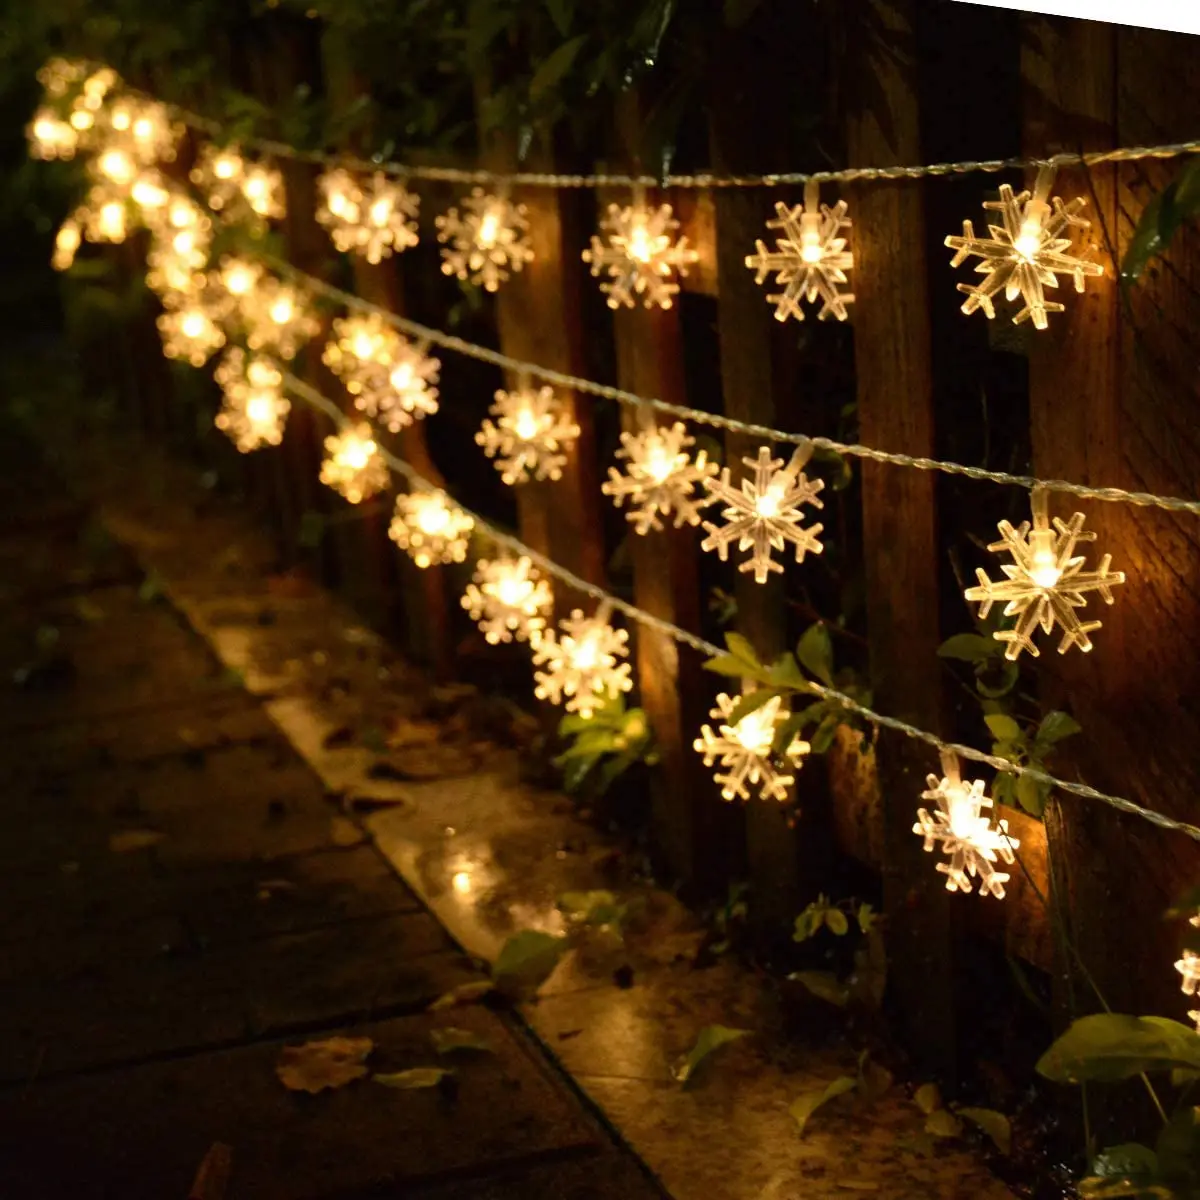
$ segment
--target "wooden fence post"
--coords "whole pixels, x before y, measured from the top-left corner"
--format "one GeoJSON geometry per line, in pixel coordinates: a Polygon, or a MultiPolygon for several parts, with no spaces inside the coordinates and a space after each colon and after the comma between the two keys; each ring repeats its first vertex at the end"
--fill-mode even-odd
{"type": "MultiPolygon", "coordinates": [[[[932,455],[935,451],[922,182],[873,182],[850,188],[855,302],[853,311],[860,437],[867,445],[915,455],[932,455]]],[[[863,530],[871,670],[877,709],[934,732],[943,728],[939,659],[939,554],[933,473],[864,461],[862,469],[863,530]]],[[[883,799],[884,906],[888,914],[889,988],[899,1010],[908,1045],[925,1065],[953,1079],[955,1036],[948,893],[912,828],[926,774],[938,766],[929,749],[905,737],[885,734],[880,738],[879,769],[883,799]]],[[[912,68],[898,60],[859,63],[856,70],[874,72],[885,112],[865,111],[850,118],[847,130],[850,164],[879,165],[921,162],[917,92],[912,68]]],[[[887,27],[902,35],[913,33],[916,10],[914,0],[862,0],[887,27]]]]}

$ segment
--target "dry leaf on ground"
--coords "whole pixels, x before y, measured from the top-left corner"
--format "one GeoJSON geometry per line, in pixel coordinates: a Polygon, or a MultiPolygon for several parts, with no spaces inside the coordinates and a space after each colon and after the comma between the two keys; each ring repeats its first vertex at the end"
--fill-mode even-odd
{"type": "Polygon", "coordinates": [[[393,1073],[385,1073],[372,1076],[374,1082],[399,1090],[411,1090],[437,1087],[443,1079],[454,1074],[452,1070],[434,1067],[419,1067],[393,1073]]]}
{"type": "Polygon", "coordinates": [[[114,853],[123,853],[135,851],[153,846],[164,840],[166,835],[160,832],[151,830],[128,830],[111,835],[109,839],[109,850],[114,853]]]}
{"type": "Polygon", "coordinates": [[[463,984],[445,993],[428,1006],[428,1011],[438,1011],[475,1003],[496,989],[492,980],[479,980],[463,984]]]}
{"type": "Polygon", "coordinates": [[[231,1160],[232,1152],[229,1146],[219,1142],[212,1145],[200,1165],[188,1196],[188,1200],[224,1200],[227,1194],[231,1171],[231,1160]]]}
{"type": "Polygon", "coordinates": [[[333,845],[342,848],[354,846],[365,840],[366,836],[360,827],[352,821],[344,817],[335,817],[331,819],[330,836],[333,845]]]}
{"type": "Polygon", "coordinates": [[[449,1054],[457,1052],[470,1052],[483,1053],[490,1052],[492,1048],[488,1041],[481,1035],[474,1031],[455,1027],[445,1027],[432,1030],[430,1036],[435,1049],[440,1054],[449,1054]]]}
{"type": "Polygon", "coordinates": [[[368,1070],[363,1064],[375,1045],[370,1038],[348,1038],[339,1036],[295,1046],[284,1047],[276,1067],[276,1074],[288,1090],[308,1092],[314,1094],[326,1089],[339,1088],[368,1074],[368,1070]]]}

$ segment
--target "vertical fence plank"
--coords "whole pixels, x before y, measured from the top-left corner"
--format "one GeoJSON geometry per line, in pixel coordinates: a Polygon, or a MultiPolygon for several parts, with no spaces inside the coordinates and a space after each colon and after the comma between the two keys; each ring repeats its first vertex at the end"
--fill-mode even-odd
{"type": "MultiPolygon", "coordinates": [[[[1119,417],[1118,300],[1115,272],[1111,266],[1104,279],[1088,279],[1086,294],[1065,293],[1066,312],[1052,315],[1049,330],[1032,333],[1029,364],[1031,439],[1035,474],[1087,483],[1118,484],[1123,473],[1116,436],[1119,417]]],[[[1111,148],[1114,143],[1115,30],[1101,23],[1022,17],[1023,150],[1030,155],[1111,148]]],[[[1052,798],[1045,815],[1048,852],[1065,935],[1073,939],[1103,989],[1119,966],[1105,947],[1116,927],[1104,872],[1098,870],[1108,816],[1073,799],[1052,798]]],[[[1098,674],[1109,679],[1124,657],[1118,645],[1119,630],[1106,611],[1103,634],[1091,655],[1054,656],[1041,670],[1046,706],[1070,704],[1085,725],[1084,737],[1093,742],[1087,714],[1098,674]]],[[[1093,227],[1086,241],[1101,262],[1109,259],[1104,230],[1115,228],[1115,167],[1071,170],[1058,174],[1053,193],[1064,197],[1087,196],[1093,227]]],[[[1097,1006],[1065,946],[1059,945],[1055,974],[1055,998],[1059,1021],[1097,1006]]],[[[1088,528],[1096,528],[1108,550],[1123,516],[1117,505],[1089,506],[1088,528]]],[[[1074,509],[1065,500],[1052,507],[1063,518],[1074,509]]]]}
{"type": "MultiPolygon", "coordinates": [[[[860,438],[865,444],[916,455],[932,455],[935,451],[922,183],[875,182],[851,188],[855,290],[854,321],[860,438]]],[[[862,469],[863,528],[871,672],[878,709],[926,729],[941,729],[942,708],[938,658],[939,566],[934,478],[931,473],[865,462],[862,469]]],[[[926,774],[937,766],[927,749],[908,739],[882,735],[878,767],[883,795],[884,909],[896,918],[889,926],[890,988],[900,1014],[907,1042],[927,1065],[952,1077],[955,1040],[948,893],[911,828],[926,774]]],[[[878,165],[920,162],[919,113],[912,69],[898,60],[860,63],[856,69],[875,73],[883,111],[864,111],[850,119],[847,131],[850,163],[878,165]]],[[[912,33],[917,7],[911,0],[863,0],[879,21],[901,38],[912,33]]]]}

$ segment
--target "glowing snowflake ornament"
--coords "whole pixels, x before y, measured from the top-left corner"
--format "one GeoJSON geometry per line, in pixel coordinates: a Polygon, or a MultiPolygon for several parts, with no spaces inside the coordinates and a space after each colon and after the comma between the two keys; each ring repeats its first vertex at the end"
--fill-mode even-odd
{"type": "Polygon", "coordinates": [[[621,660],[628,656],[628,631],[613,628],[608,622],[606,609],[603,605],[594,617],[585,617],[582,611],[577,609],[559,623],[558,630],[550,630],[538,639],[533,659],[535,670],[535,695],[588,719],[609,700],[632,689],[630,664],[621,660]]]}
{"type": "Polygon", "coordinates": [[[714,777],[721,786],[721,795],[727,801],[751,799],[750,787],[757,787],[761,800],[784,802],[795,777],[787,768],[799,768],[812,746],[796,736],[777,758],[784,766],[779,768],[773,746],[779,727],[791,715],[782,706],[782,699],[778,694],[731,725],[730,720],[739,699],[721,692],[709,716],[717,723],[716,731],[706,723],[694,743],[694,749],[703,755],[705,767],[710,767],[719,759],[719,768],[714,777]]]}
{"type": "Polygon", "coordinates": [[[486,194],[481,188],[474,188],[470,196],[461,199],[462,212],[456,206],[436,218],[439,240],[442,244],[442,272],[483,287],[487,292],[495,292],[514,272],[518,272],[535,257],[528,238],[528,224],[525,205],[513,203],[507,196],[486,194]]]}
{"type": "Polygon", "coordinates": [[[1076,512],[1068,523],[1048,516],[1048,493],[1041,488],[1032,491],[1032,519],[1015,528],[1006,520],[998,524],[1001,540],[989,545],[989,551],[1010,553],[1014,563],[1001,566],[1006,579],[993,582],[981,568],[977,569],[978,585],[965,590],[966,600],[980,603],[979,616],[986,617],[994,602],[1005,602],[1004,615],[1019,617],[1013,628],[995,632],[994,638],[1008,644],[1004,657],[1014,661],[1024,649],[1036,658],[1040,653],[1032,638],[1039,627],[1048,635],[1056,624],[1062,629],[1059,654],[1077,645],[1085,653],[1094,647],[1089,635],[1102,626],[1100,620],[1080,621],[1077,610],[1086,606],[1088,593],[1096,593],[1108,604],[1113,604],[1112,587],[1126,582],[1124,573],[1110,570],[1111,555],[1104,555],[1095,571],[1084,571],[1085,555],[1074,555],[1077,543],[1095,541],[1095,531],[1083,532],[1084,514],[1076,512]]]}
{"type": "Polygon", "coordinates": [[[338,492],[352,504],[357,504],[386,487],[389,475],[387,466],[374,439],[370,425],[364,422],[356,425],[348,425],[338,434],[326,437],[324,444],[326,453],[320,472],[320,481],[338,492]]]}
{"type": "Polygon", "coordinates": [[[487,455],[495,459],[495,465],[505,483],[511,485],[529,478],[559,480],[568,457],[566,451],[580,434],[580,427],[563,413],[562,406],[549,385],[535,389],[526,381],[522,381],[514,391],[496,390],[494,403],[489,410],[496,420],[485,419],[475,439],[487,455]]]}
{"type": "Polygon", "coordinates": [[[820,523],[806,528],[799,523],[804,519],[799,507],[805,503],[819,509],[824,506],[818,495],[824,485],[822,480],[809,480],[802,469],[811,454],[811,445],[799,446],[785,467],[783,459],[774,459],[768,446],[760,446],[757,459],[743,458],[744,465],[754,469],[754,479],[742,479],[740,492],[732,486],[729,467],[724,468],[719,478],[703,481],[712,498],[727,505],[721,513],[724,525],[705,521],[703,526],[709,535],[700,543],[704,551],[716,550],[723,562],[727,559],[730,546],[736,543],[739,552],[751,551],[750,557],[739,565],[739,572],[753,572],[756,583],[764,584],[772,573],[783,573],[783,566],[772,558],[772,551],[783,551],[789,542],[795,547],[795,562],[802,562],[806,553],[821,554],[823,546],[818,537],[824,527],[820,523]]]}
{"type": "Polygon", "coordinates": [[[548,582],[535,571],[529,558],[523,556],[515,559],[507,558],[494,561],[479,560],[473,580],[468,586],[461,602],[473,621],[477,622],[488,643],[493,645],[514,640],[527,640],[536,647],[553,607],[553,594],[548,582]]]}
{"type": "Polygon", "coordinates": [[[1012,865],[1019,842],[1008,834],[1005,819],[993,824],[990,812],[993,802],[986,794],[984,781],[963,782],[957,759],[952,753],[942,752],[943,778],[930,774],[922,799],[936,802],[937,807],[932,812],[920,807],[912,832],[924,837],[924,850],[931,853],[939,846],[950,861],[937,863],[936,869],[947,876],[946,890],[969,894],[973,891],[972,879],[978,878],[981,896],[992,895],[1002,900],[1010,874],[996,870],[996,862],[1012,865]]]}
{"type": "Polygon", "coordinates": [[[609,233],[607,242],[593,234],[591,248],[582,252],[583,262],[590,264],[592,276],[607,275],[600,287],[607,295],[609,308],[634,307],[639,296],[646,308],[671,308],[679,288],[673,276],[686,277],[688,266],[699,260],[698,252],[688,247],[686,238],[672,239],[679,222],[673,218],[671,205],[664,204],[655,209],[647,209],[642,192],[636,191],[631,206],[609,205],[607,217],[601,222],[601,231],[609,233]]]}
{"type": "MultiPolygon", "coordinates": [[[[1175,968],[1181,975],[1181,991],[1185,994],[1191,996],[1196,994],[1200,983],[1200,954],[1188,949],[1183,949],[1181,959],[1174,964],[1175,968]]],[[[1189,923],[1194,927],[1200,928],[1200,914],[1189,919],[1189,923]]],[[[1195,1022],[1200,1030],[1200,1014],[1193,1012],[1188,1013],[1195,1022]]]]}
{"type": "Polygon", "coordinates": [[[375,265],[384,258],[416,245],[418,240],[416,219],[419,213],[419,197],[409,192],[402,183],[391,180],[381,172],[376,172],[370,180],[361,183],[345,169],[337,168],[324,173],[317,181],[321,199],[316,215],[318,222],[327,228],[337,251],[358,253],[375,265]]]}
{"type": "Polygon", "coordinates": [[[54,249],[51,260],[52,269],[64,272],[71,267],[82,241],[82,229],[78,220],[73,217],[68,217],[56,232],[54,249]]]}
{"type": "Polygon", "coordinates": [[[609,470],[609,479],[601,485],[604,494],[612,496],[618,508],[628,498],[631,507],[626,515],[640,536],[664,527],[661,517],[673,513],[675,528],[701,523],[700,510],[713,499],[707,494],[695,495],[695,489],[717,473],[718,467],[709,461],[703,450],[692,460],[687,450],[695,443],[683,423],[677,422],[669,428],[652,427],[636,433],[623,432],[617,455],[628,463],[623,473],[613,466],[609,470]]]}
{"type": "Polygon", "coordinates": [[[223,405],[214,422],[217,428],[228,435],[240,453],[247,453],[266,445],[278,445],[282,440],[285,422],[291,404],[283,393],[283,377],[277,365],[270,359],[260,356],[247,357],[242,348],[234,347],[227,351],[214,373],[215,380],[223,392],[223,405]]]}
{"type": "Polygon", "coordinates": [[[52,109],[44,107],[36,111],[26,130],[31,156],[43,161],[68,160],[73,158],[79,146],[79,133],[70,123],[59,118],[52,109]]]}
{"type": "Polygon", "coordinates": [[[190,172],[190,180],[201,189],[210,208],[215,211],[221,211],[239,198],[247,164],[236,147],[223,148],[207,144],[201,148],[197,162],[190,172]]]}
{"type": "Polygon", "coordinates": [[[474,527],[473,518],[451,503],[443,490],[397,495],[394,515],[389,530],[389,537],[408,553],[418,567],[424,569],[432,565],[465,561],[469,536],[474,527]]]}
{"type": "Polygon", "coordinates": [[[745,265],[756,271],[755,282],[760,286],[773,271],[782,292],[767,295],[767,300],[775,305],[775,318],[783,323],[789,317],[804,320],[801,299],[811,304],[820,299],[819,321],[831,316],[843,322],[848,316],[847,305],[854,301],[854,294],[840,290],[848,282],[846,272],[853,268],[853,254],[846,249],[847,238],[838,234],[850,227],[846,202],[840,200],[833,208],[818,203],[818,185],[809,182],[805,189],[804,205],[792,208],[781,202],[775,204],[777,219],[767,222],[767,229],[779,229],[784,236],[775,238],[776,249],[771,251],[761,239],[756,241],[756,254],[745,257],[745,265]]]}
{"type": "Polygon", "coordinates": [[[195,302],[176,309],[170,309],[159,315],[156,322],[162,338],[164,354],[169,358],[180,358],[185,360],[195,367],[202,367],[215,351],[225,344],[225,335],[214,315],[201,304],[195,302]]]}
{"type": "Polygon", "coordinates": [[[266,277],[250,292],[241,311],[247,330],[247,344],[251,350],[264,351],[285,360],[294,358],[301,345],[320,331],[320,322],[307,309],[307,298],[294,287],[273,277],[266,277]]]}
{"type": "Polygon", "coordinates": [[[1044,287],[1058,287],[1057,274],[1070,274],[1077,292],[1084,292],[1085,278],[1104,276],[1104,266],[1070,253],[1071,235],[1060,236],[1072,227],[1087,229],[1091,223],[1077,215],[1087,202],[1079,197],[1064,205],[1058,196],[1046,203],[1055,173],[1053,168],[1043,167],[1038,173],[1033,194],[1026,190],[1015,196],[1010,185],[1000,185],[1000,200],[983,202],[984,209],[1001,213],[1003,225],[988,225],[989,238],[975,236],[971,220],[964,220],[962,237],[948,236],[944,243],[956,251],[950,265],[955,268],[972,256],[980,259],[974,270],[987,277],[977,286],[960,283],[957,288],[968,296],[961,310],[968,315],[981,308],[989,319],[995,316],[993,297],[1003,291],[1007,301],[1022,297],[1023,305],[1013,318],[1015,325],[1030,319],[1039,331],[1048,327],[1048,313],[1064,311],[1064,305],[1045,299],[1044,287]]]}

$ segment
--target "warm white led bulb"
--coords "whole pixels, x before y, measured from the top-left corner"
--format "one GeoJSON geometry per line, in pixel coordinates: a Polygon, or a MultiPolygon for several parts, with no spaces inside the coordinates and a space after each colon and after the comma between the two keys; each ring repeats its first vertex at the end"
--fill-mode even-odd
{"type": "Polygon", "coordinates": [[[513,204],[507,197],[488,194],[476,187],[470,196],[461,200],[462,212],[456,207],[437,217],[438,240],[442,243],[443,273],[483,287],[486,291],[493,292],[515,272],[519,272],[535,257],[528,236],[529,225],[525,205],[513,204]]]}
{"type": "Polygon", "coordinates": [[[517,559],[481,560],[477,563],[475,574],[462,599],[463,606],[478,624],[488,642],[494,645],[514,639],[525,640],[536,646],[544,629],[553,605],[553,596],[549,583],[535,571],[530,560],[523,556],[517,559]]]}
{"type": "Polygon", "coordinates": [[[662,517],[673,513],[675,527],[700,524],[702,507],[711,501],[702,484],[718,472],[702,450],[692,459],[687,450],[695,443],[680,421],[670,427],[648,427],[636,433],[623,432],[617,457],[626,461],[624,472],[612,466],[601,489],[620,506],[627,499],[630,505],[627,517],[640,535],[663,527],[662,517]]]}
{"type": "Polygon", "coordinates": [[[581,610],[574,610],[570,617],[561,621],[557,631],[551,629],[538,639],[533,660],[535,667],[535,695],[540,699],[563,705],[568,712],[576,712],[586,719],[612,698],[632,689],[631,668],[628,662],[628,631],[615,629],[608,623],[606,611],[602,608],[595,617],[585,617],[581,610]]]}
{"type": "Polygon", "coordinates": [[[474,526],[474,519],[452,503],[441,490],[397,496],[395,510],[388,534],[401,549],[406,550],[417,566],[423,569],[432,565],[465,561],[469,536],[474,526]]]}
{"type": "Polygon", "coordinates": [[[496,420],[486,419],[475,438],[488,456],[494,458],[496,467],[505,483],[512,484],[531,478],[558,480],[568,459],[567,451],[580,433],[579,426],[565,415],[561,404],[550,387],[534,388],[526,382],[512,391],[498,390],[495,394],[495,402],[488,410],[496,420]]]}
{"type": "Polygon", "coordinates": [[[369,424],[361,423],[346,427],[341,433],[327,437],[324,442],[326,455],[321,467],[320,481],[340,493],[353,505],[385,488],[389,478],[387,466],[380,453],[369,424]]]}
{"type": "Polygon", "coordinates": [[[721,786],[721,796],[728,801],[751,799],[751,787],[757,787],[760,799],[785,802],[795,777],[793,771],[803,765],[803,757],[811,751],[811,745],[796,736],[775,755],[773,748],[778,731],[791,714],[782,705],[782,699],[778,694],[734,723],[730,721],[739,700],[725,693],[720,693],[710,714],[717,727],[704,724],[693,748],[703,756],[706,768],[718,762],[719,768],[714,777],[721,786]]]}

